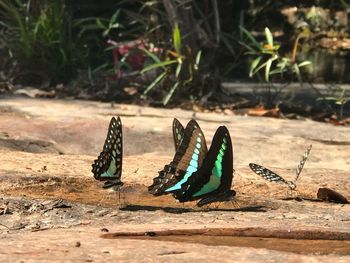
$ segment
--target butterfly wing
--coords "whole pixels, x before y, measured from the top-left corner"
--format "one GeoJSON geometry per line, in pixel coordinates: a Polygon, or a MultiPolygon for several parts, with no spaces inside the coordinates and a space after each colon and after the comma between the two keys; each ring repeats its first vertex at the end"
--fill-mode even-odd
{"type": "Polygon", "coordinates": [[[205,199],[210,202],[205,203],[215,202],[217,197],[224,197],[227,201],[228,196],[233,197],[235,193],[234,191],[230,190],[233,178],[233,159],[232,144],[229,132],[225,126],[220,126],[217,130],[215,134],[209,151],[203,162],[203,164],[198,171],[193,172],[182,185],[180,189],[176,189],[171,191],[180,202],[190,201],[200,199],[205,199]],[[212,197],[210,200],[205,198],[212,197]]]}
{"type": "Polygon", "coordinates": [[[185,128],[183,126],[176,118],[174,118],[172,126],[173,133],[173,137],[175,149],[175,152],[178,149],[183,139],[184,135],[185,128]]]}
{"type": "Polygon", "coordinates": [[[288,185],[291,183],[287,181],[283,178],[272,171],[260,165],[252,163],[250,163],[249,166],[253,172],[254,172],[258,175],[271,182],[278,183],[284,183],[288,185]]]}
{"type": "Polygon", "coordinates": [[[113,116],[109,125],[106,141],[105,140],[102,152],[100,154],[97,158],[92,165],[92,172],[96,180],[106,181],[104,188],[115,186],[122,185],[121,179],[122,167],[122,124],[119,116],[116,120],[113,116]]]}
{"type": "Polygon", "coordinates": [[[172,162],[165,166],[163,170],[159,172],[159,176],[153,179],[153,184],[148,187],[149,192],[154,195],[159,195],[166,194],[165,190],[174,185],[186,175],[186,172],[195,170],[202,165],[204,159],[207,152],[207,147],[205,138],[203,133],[200,127],[196,121],[192,119],[187,125],[184,132],[184,136],[178,149],[176,152],[172,162]]]}
{"type": "Polygon", "coordinates": [[[296,182],[298,179],[302,170],[307,159],[311,150],[312,146],[311,144],[306,150],[303,155],[301,160],[300,161],[297,165],[295,178],[292,180],[293,184],[296,184],[296,182]]]}

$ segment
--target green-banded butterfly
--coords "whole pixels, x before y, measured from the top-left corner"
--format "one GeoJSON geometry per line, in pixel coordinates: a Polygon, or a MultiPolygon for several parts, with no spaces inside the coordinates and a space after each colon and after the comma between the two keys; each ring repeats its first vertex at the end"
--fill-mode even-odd
{"type": "Polygon", "coordinates": [[[282,183],[288,185],[288,186],[291,190],[295,190],[296,188],[296,182],[299,177],[302,170],[311,150],[312,146],[311,144],[306,150],[300,161],[298,162],[296,170],[296,174],[293,180],[292,181],[288,181],[272,171],[260,165],[252,163],[249,164],[249,166],[253,172],[254,172],[265,179],[271,182],[278,183],[282,183]]]}
{"type": "Polygon", "coordinates": [[[202,164],[206,154],[207,154],[207,150],[206,141],[203,133],[200,127],[196,121],[191,119],[185,128],[183,138],[176,152],[172,162],[164,167],[163,171],[160,171],[158,176],[153,179],[153,184],[148,187],[149,193],[157,196],[160,195],[167,194],[165,190],[174,185],[185,176],[188,171],[192,172],[198,169],[202,164]]]}
{"type": "Polygon", "coordinates": [[[199,169],[191,174],[184,180],[175,187],[167,189],[167,191],[173,193],[174,197],[181,202],[200,200],[197,204],[199,207],[213,202],[228,201],[232,200],[236,193],[231,188],[233,177],[233,158],[232,143],[228,129],[224,126],[220,126],[215,133],[211,146],[202,164],[199,169]]]}
{"type": "Polygon", "coordinates": [[[122,168],[122,153],[123,149],[122,128],[122,124],[119,116],[116,120],[113,116],[110,122],[106,139],[104,143],[103,150],[95,161],[92,165],[92,172],[95,179],[101,181],[105,181],[103,188],[113,188],[113,190],[119,190],[123,184],[121,180],[122,168]]]}

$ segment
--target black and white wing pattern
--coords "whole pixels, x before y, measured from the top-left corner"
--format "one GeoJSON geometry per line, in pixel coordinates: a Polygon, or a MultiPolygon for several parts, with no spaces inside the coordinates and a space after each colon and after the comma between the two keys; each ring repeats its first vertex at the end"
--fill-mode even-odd
{"type": "Polygon", "coordinates": [[[271,182],[278,183],[283,183],[288,185],[289,187],[290,182],[287,181],[283,178],[277,174],[270,170],[260,165],[252,163],[250,163],[249,166],[253,172],[254,172],[258,175],[271,182]]]}
{"type": "Polygon", "coordinates": [[[254,172],[265,179],[271,182],[278,183],[283,183],[288,185],[288,186],[291,190],[295,190],[296,188],[296,182],[298,179],[302,170],[311,150],[312,146],[311,144],[306,150],[302,158],[297,165],[295,178],[292,181],[288,181],[272,171],[260,165],[252,163],[249,164],[249,166],[253,172],[254,172]]]}
{"type": "Polygon", "coordinates": [[[113,189],[117,190],[124,184],[121,182],[122,166],[122,150],[123,146],[122,137],[122,124],[119,116],[116,120],[113,116],[110,122],[106,139],[104,143],[103,150],[95,161],[92,165],[92,172],[95,179],[101,181],[105,181],[104,188],[108,188],[113,187],[113,189]]]}
{"type": "Polygon", "coordinates": [[[302,158],[297,165],[295,178],[291,181],[295,184],[299,177],[306,161],[308,157],[312,147],[312,145],[310,145],[306,150],[303,155],[302,158]]]}

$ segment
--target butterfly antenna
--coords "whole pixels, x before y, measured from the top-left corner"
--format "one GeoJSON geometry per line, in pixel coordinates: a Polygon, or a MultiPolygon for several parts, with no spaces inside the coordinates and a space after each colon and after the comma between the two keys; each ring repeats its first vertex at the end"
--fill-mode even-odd
{"type": "Polygon", "coordinates": [[[296,182],[300,175],[306,161],[308,157],[312,147],[312,145],[310,145],[306,150],[303,155],[302,158],[298,164],[297,163],[296,174],[294,180],[293,179],[292,183],[296,184],[296,182]]]}

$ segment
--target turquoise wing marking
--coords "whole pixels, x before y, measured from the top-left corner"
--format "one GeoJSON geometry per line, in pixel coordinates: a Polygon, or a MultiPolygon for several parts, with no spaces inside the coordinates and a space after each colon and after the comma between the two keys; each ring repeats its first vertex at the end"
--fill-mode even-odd
{"type": "Polygon", "coordinates": [[[201,139],[199,136],[197,139],[196,148],[195,148],[191,158],[191,160],[188,167],[187,166],[186,172],[184,176],[178,183],[171,187],[165,190],[165,192],[170,192],[176,190],[181,189],[182,184],[186,182],[191,175],[198,170],[198,166],[199,156],[201,145],[201,139]]]}
{"type": "Polygon", "coordinates": [[[193,197],[195,197],[203,195],[214,191],[219,188],[221,184],[222,168],[222,163],[224,154],[226,149],[227,140],[225,137],[224,139],[216,159],[215,164],[212,170],[212,174],[208,183],[207,183],[197,192],[193,194],[193,197]]]}
{"type": "Polygon", "coordinates": [[[117,171],[117,169],[115,159],[113,155],[112,158],[112,159],[109,166],[108,170],[100,175],[102,178],[109,177],[113,177],[111,178],[115,177],[115,175],[117,171]]]}

